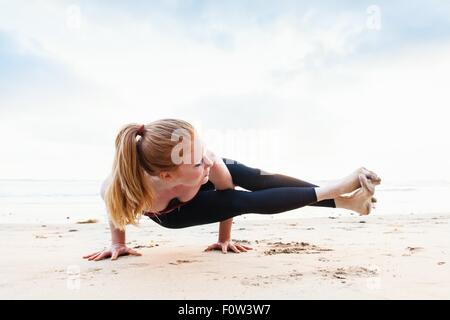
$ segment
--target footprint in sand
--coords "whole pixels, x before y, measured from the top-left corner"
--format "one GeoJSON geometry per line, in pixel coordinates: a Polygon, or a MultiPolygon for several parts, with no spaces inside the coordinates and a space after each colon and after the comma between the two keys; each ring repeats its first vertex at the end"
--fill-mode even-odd
{"type": "Polygon", "coordinates": [[[319,269],[319,271],[323,277],[330,277],[342,280],[349,278],[356,277],[372,277],[378,274],[378,270],[375,268],[369,268],[358,266],[352,266],[348,267],[333,269],[319,269]]]}
{"type": "Polygon", "coordinates": [[[319,247],[305,242],[290,242],[286,243],[280,242],[276,242],[272,243],[271,242],[267,243],[272,247],[268,250],[264,251],[264,255],[287,254],[317,254],[326,251],[332,251],[332,249],[324,248],[319,247]]]}
{"type": "Polygon", "coordinates": [[[299,280],[304,275],[295,269],[287,273],[281,274],[262,275],[258,275],[254,277],[245,277],[241,280],[241,284],[247,286],[266,286],[272,284],[273,282],[278,283],[281,281],[288,282],[295,280],[299,280]]]}
{"type": "Polygon", "coordinates": [[[318,261],[323,262],[329,262],[330,260],[326,258],[322,257],[321,256],[318,260],[318,261]]]}

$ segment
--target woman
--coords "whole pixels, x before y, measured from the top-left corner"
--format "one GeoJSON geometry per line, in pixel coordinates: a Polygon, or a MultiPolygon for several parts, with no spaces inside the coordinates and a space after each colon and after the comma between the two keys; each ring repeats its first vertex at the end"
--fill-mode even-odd
{"type": "Polygon", "coordinates": [[[232,217],[247,213],[274,214],[310,205],[334,208],[345,208],[366,216],[371,210],[375,186],[381,181],[376,174],[364,168],[360,168],[336,183],[323,187],[281,174],[268,174],[259,169],[249,167],[230,159],[220,158],[205,147],[193,126],[186,121],[175,119],[161,119],[146,125],[130,124],[123,127],[115,139],[116,151],[112,172],[102,185],[101,195],[105,202],[110,220],[112,247],[83,257],[95,261],[111,257],[112,261],[123,255],[141,255],[125,245],[125,225],[130,224],[136,225],[141,215],[145,215],[166,228],[181,228],[210,223],[220,222],[218,242],[210,246],[206,250],[218,249],[225,253],[229,250],[237,253],[246,251],[252,248],[231,242],[232,217]],[[236,185],[249,191],[234,190],[236,185]]]}

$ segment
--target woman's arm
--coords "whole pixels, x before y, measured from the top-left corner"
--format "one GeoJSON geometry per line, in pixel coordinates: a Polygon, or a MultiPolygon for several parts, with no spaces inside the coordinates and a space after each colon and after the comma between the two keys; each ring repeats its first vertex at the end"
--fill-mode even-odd
{"type": "MultiPolygon", "coordinates": [[[[125,245],[126,241],[126,232],[116,228],[110,218],[109,220],[109,224],[111,235],[111,239],[112,245],[121,244],[125,245]]],[[[111,176],[109,176],[102,184],[100,192],[101,198],[102,196],[103,201],[105,201],[105,194],[108,186],[111,181],[111,176]]]]}
{"type": "MultiPolygon", "coordinates": [[[[119,256],[124,255],[133,255],[140,256],[141,254],[134,250],[126,246],[126,232],[116,228],[109,218],[109,224],[111,235],[111,247],[102,251],[98,251],[94,253],[83,256],[83,258],[90,260],[98,261],[107,258],[111,257],[111,260],[116,260],[119,256]]],[[[105,200],[105,195],[107,186],[110,180],[109,176],[102,184],[100,193],[103,200],[105,200]]]]}
{"type": "MultiPolygon", "coordinates": [[[[211,150],[208,150],[206,154],[214,163],[210,170],[209,179],[214,185],[217,190],[234,189],[235,187],[233,183],[231,175],[228,169],[222,160],[215,155],[211,150]]],[[[229,241],[231,238],[232,218],[231,218],[224,221],[220,222],[219,233],[219,237],[218,241],[221,242],[229,241]]]]}
{"type": "MultiPolygon", "coordinates": [[[[215,153],[210,150],[207,150],[206,154],[211,161],[212,159],[213,165],[210,170],[209,179],[214,185],[217,190],[234,189],[235,187],[233,183],[231,175],[228,169],[224,163],[215,153]]],[[[219,233],[219,237],[218,241],[221,242],[229,241],[231,238],[232,218],[231,218],[224,221],[220,222],[219,233]]]]}
{"type": "MultiPolygon", "coordinates": [[[[109,224],[111,235],[112,244],[125,244],[126,238],[126,236],[125,231],[122,231],[116,228],[115,227],[110,218],[109,220],[109,224]]],[[[104,202],[105,200],[105,194],[108,186],[111,181],[111,176],[108,176],[108,178],[104,180],[101,187],[100,194],[103,200],[104,202]]]]}
{"type": "MultiPolygon", "coordinates": [[[[214,184],[216,190],[234,189],[235,185],[233,184],[232,177],[228,169],[223,161],[214,153],[210,150],[207,150],[206,155],[213,161],[213,165],[210,170],[209,177],[210,182],[214,184]]],[[[218,242],[208,247],[206,250],[207,251],[215,249],[221,249],[225,254],[228,248],[239,254],[240,251],[247,251],[251,247],[242,246],[238,244],[233,244],[231,240],[232,218],[225,220],[220,222],[219,231],[218,242]]]]}
{"type": "Polygon", "coordinates": [[[231,218],[220,222],[219,231],[218,242],[223,242],[231,240],[231,232],[233,219],[231,218]]]}

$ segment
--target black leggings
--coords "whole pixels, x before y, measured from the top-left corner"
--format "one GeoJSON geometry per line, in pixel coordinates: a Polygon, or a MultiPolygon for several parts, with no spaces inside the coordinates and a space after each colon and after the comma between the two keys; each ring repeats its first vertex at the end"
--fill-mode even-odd
{"type": "Polygon", "coordinates": [[[250,191],[235,190],[231,189],[225,190],[216,190],[213,184],[209,181],[202,186],[194,198],[179,208],[164,214],[150,218],[161,225],[168,228],[181,228],[223,221],[236,216],[247,213],[274,214],[299,208],[307,205],[336,208],[334,199],[319,201],[318,203],[314,188],[319,186],[288,176],[279,174],[262,174],[260,169],[248,167],[233,160],[222,158],[230,172],[235,185],[250,191]]]}

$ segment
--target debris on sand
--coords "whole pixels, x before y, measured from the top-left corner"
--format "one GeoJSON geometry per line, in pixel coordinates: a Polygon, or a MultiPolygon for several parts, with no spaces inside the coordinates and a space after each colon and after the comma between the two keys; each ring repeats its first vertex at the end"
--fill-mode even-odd
{"type": "Polygon", "coordinates": [[[87,220],[75,222],[78,224],[85,224],[96,223],[99,221],[96,219],[89,219],[87,220]]]}
{"type": "Polygon", "coordinates": [[[290,242],[286,243],[280,242],[276,242],[274,243],[267,243],[273,247],[263,253],[266,255],[283,254],[317,254],[326,251],[332,251],[332,249],[323,248],[304,242],[290,242]]]}

